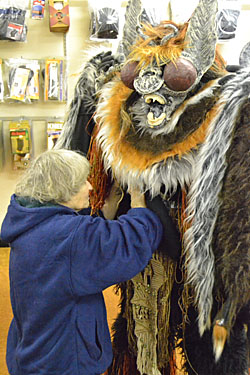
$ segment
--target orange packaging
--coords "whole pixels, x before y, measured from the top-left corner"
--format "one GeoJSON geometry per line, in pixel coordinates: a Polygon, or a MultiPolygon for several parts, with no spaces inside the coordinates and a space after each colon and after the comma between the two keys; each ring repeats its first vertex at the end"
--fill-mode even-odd
{"type": "Polygon", "coordinates": [[[70,25],[69,10],[69,1],[67,0],[60,1],[56,0],[49,0],[49,19],[50,31],[55,32],[59,32],[66,33],[68,30],[70,25]]]}

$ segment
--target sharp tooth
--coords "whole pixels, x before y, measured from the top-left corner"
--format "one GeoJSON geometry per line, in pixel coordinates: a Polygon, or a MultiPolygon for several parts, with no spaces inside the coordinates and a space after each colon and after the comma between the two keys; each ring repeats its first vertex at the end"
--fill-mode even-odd
{"type": "Polygon", "coordinates": [[[164,113],[162,113],[160,117],[156,118],[154,118],[154,116],[152,112],[149,112],[147,116],[148,121],[149,125],[152,125],[149,127],[160,125],[166,117],[166,114],[164,113]]]}
{"type": "Polygon", "coordinates": [[[154,121],[154,116],[152,112],[149,112],[147,116],[148,121],[154,122],[152,121],[154,121]]]}
{"type": "Polygon", "coordinates": [[[163,105],[165,104],[165,100],[161,97],[155,94],[149,94],[144,96],[145,100],[146,103],[150,103],[151,101],[152,99],[154,103],[156,101],[163,105]]]}

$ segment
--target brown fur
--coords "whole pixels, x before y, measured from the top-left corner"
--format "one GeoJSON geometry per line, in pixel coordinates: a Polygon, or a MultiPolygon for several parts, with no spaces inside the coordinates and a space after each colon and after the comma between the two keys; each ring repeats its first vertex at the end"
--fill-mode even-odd
{"type": "Polygon", "coordinates": [[[169,21],[166,21],[157,27],[153,27],[150,25],[144,25],[144,32],[149,38],[145,40],[140,38],[129,56],[129,61],[138,61],[139,63],[138,68],[145,67],[152,64],[154,59],[159,66],[170,61],[175,61],[180,55],[182,51],[188,44],[184,41],[187,28],[187,24],[179,26],[174,23],[169,21]],[[169,40],[166,44],[162,45],[158,45],[150,46],[149,44],[153,41],[156,43],[160,41],[166,35],[167,35],[173,31],[163,26],[168,24],[171,24],[179,28],[179,32],[177,36],[169,40]]]}

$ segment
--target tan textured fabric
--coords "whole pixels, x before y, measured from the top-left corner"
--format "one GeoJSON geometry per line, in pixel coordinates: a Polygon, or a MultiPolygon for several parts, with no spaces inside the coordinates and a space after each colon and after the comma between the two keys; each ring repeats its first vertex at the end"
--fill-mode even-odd
{"type": "Polygon", "coordinates": [[[7,335],[9,327],[12,317],[12,313],[10,301],[9,288],[9,254],[10,248],[0,248],[0,375],[8,375],[8,373],[5,359],[6,351],[6,345],[7,335]]]}
{"type": "Polygon", "coordinates": [[[160,261],[153,258],[143,272],[135,276],[132,280],[134,287],[134,295],[131,301],[133,309],[133,316],[135,323],[135,334],[137,338],[137,347],[138,351],[137,358],[137,367],[141,374],[154,375],[161,375],[157,367],[157,354],[156,350],[157,346],[157,303],[158,291],[165,281],[165,275],[164,268],[160,261]]]}

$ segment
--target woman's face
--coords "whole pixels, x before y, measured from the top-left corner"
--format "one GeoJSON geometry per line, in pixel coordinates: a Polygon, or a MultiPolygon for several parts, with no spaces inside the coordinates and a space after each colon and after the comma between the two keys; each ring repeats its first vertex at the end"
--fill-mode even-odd
{"type": "Polygon", "coordinates": [[[89,207],[89,192],[93,189],[91,184],[87,181],[86,181],[77,194],[71,198],[71,200],[65,203],[64,204],[64,205],[77,211],[81,210],[81,209],[89,207]]]}

